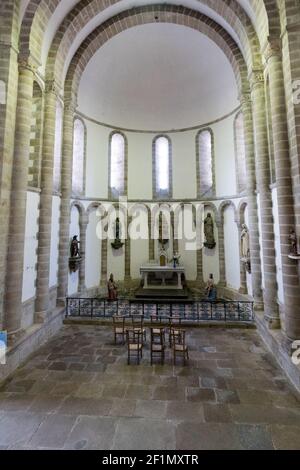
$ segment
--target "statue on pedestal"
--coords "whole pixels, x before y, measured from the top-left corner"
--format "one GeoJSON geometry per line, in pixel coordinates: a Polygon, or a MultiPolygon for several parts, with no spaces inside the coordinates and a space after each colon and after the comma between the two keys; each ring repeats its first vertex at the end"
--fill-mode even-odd
{"type": "Polygon", "coordinates": [[[80,241],[77,240],[77,235],[74,235],[72,241],[71,240],[70,253],[70,257],[72,258],[76,258],[80,257],[79,247],[80,241]]]}
{"type": "Polygon", "coordinates": [[[241,259],[245,264],[246,272],[251,273],[250,252],[250,245],[249,232],[248,228],[246,224],[243,224],[240,239],[241,237],[241,259]]]}
{"type": "Polygon", "coordinates": [[[204,221],[204,231],[205,239],[204,246],[209,249],[211,249],[215,248],[216,244],[214,234],[214,222],[210,212],[209,214],[208,212],[207,216],[204,221]]]}
{"type": "Polygon", "coordinates": [[[298,256],[298,244],[297,237],[296,233],[294,229],[292,229],[291,228],[289,237],[290,247],[290,255],[298,256]]]}
{"type": "Polygon", "coordinates": [[[214,283],[213,274],[210,274],[209,278],[207,282],[205,290],[206,298],[211,301],[215,301],[217,298],[217,291],[214,283]]]}
{"type": "Polygon", "coordinates": [[[108,300],[115,301],[113,300],[117,300],[117,286],[114,280],[114,278],[113,274],[110,274],[110,278],[109,278],[107,286],[108,288],[108,300]]]}
{"type": "Polygon", "coordinates": [[[120,235],[120,221],[119,217],[116,218],[115,227],[115,241],[111,243],[111,247],[112,245],[113,249],[117,249],[116,250],[120,248],[125,244],[121,242],[120,235]]]}

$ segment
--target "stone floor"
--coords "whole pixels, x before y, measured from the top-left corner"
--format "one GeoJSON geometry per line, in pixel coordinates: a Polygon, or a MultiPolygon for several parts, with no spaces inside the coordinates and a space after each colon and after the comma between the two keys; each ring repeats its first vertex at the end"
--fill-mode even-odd
{"type": "Polygon", "coordinates": [[[64,326],[60,333],[42,348],[0,388],[0,449],[169,449],[192,450],[210,449],[300,449],[300,398],[291,386],[269,352],[264,347],[255,330],[223,329],[193,329],[188,332],[188,342],[190,350],[190,361],[188,366],[173,366],[170,352],[168,350],[166,364],[151,366],[149,362],[149,351],[146,347],[141,365],[126,365],[126,346],[112,344],[112,328],[95,326],[64,326]]]}

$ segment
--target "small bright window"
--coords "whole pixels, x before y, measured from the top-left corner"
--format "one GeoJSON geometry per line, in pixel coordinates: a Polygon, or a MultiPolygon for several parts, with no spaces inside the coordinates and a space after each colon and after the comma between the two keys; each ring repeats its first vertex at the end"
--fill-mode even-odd
{"type": "Polygon", "coordinates": [[[85,145],[85,128],[83,122],[79,119],[74,120],[74,127],[73,150],[73,161],[72,184],[72,192],[78,194],[82,194],[84,190],[84,167],[85,145]]]}
{"type": "Polygon", "coordinates": [[[124,186],[125,178],[125,140],[123,135],[118,133],[114,133],[111,138],[110,149],[110,185],[111,193],[113,197],[117,197],[124,194],[125,184],[124,186]]]}
{"type": "Polygon", "coordinates": [[[155,139],[154,150],[155,179],[155,192],[157,197],[170,196],[170,142],[167,137],[162,136],[155,139]]]}

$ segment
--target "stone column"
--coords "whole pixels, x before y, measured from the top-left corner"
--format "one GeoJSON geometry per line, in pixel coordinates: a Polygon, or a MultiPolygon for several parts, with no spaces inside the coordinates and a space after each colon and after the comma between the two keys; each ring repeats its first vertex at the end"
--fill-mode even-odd
{"type": "Polygon", "coordinates": [[[274,148],[276,180],[280,236],[280,241],[282,264],[282,271],[284,294],[285,330],[287,336],[291,339],[299,339],[300,335],[300,290],[298,272],[298,262],[288,258],[290,249],[289,242],[289,234],[290,230],[295,224],[294,205],[289,148],[287,120],[283,73],[281,54],[281,46],[278,42],[268,43],[265,53],[270,86],[270,101],[274,148]]]}
{"type": "MultiPolygon", "coordinates": [[[[64,303],[67,295],[68,285],[68,261],[70,254],[70,203],[72,191],[72,175],[73,153],[74,114],[76,106],[74,101],[65,104],[63,122],[62,148],[61,171],[61,196],[60,217],[59,240],[58,282],[58,298],[64,303]]],[[[80,244],[80,251],[82,247],[80,244]]]]}
{"type": "Polygon", "coordinates": [[[126,284],[130,285],[131,277],[131,242],[129,234],[129,225],[130,225],[132,221],[132,217],[128,215],[127,224],[127,236],[125,240],[125,277],[124,281],[126,286],[126,284]]]}
{"type": "Polygon", "coordinates": [[[220,275],[219,286],[221,287],[225,287],[226,285],[226,279],[225,258],[224,237],[224,229],[223,216],[221,216],[221,220],[216,220],[216,225],[218,229],[219,252],[219,271],[220,275]]]}
{"type": "Polygon", "coordinates": [[[277,298],[278,294],[276,272],[275,243],[274,230],[272,195],[270,187],[270,170],[267,123],[266,118],[266,108],[264,84],[264,78],[261,70],[253,70],[251,76],[251,94],[253,106],[253,117],[256,157],[256,170],[257,186],[259,194],[262,248],[262,255],[264,274],[264,286],[263,295],[265,318],[270,328],[278,328],[280,325],[279,311],[277,298]]]}
{"type": "Polygon", "coordinates": [[[84,214],[81,214],[80,227],[80,249],[81,259],[82,257],[79,267],[79,282],[78,289],[80,293],[84,293],[86,290],[85,278],[86,260],[86,234],[88,223],[88,216],[85,212],[84,214]]]}
{"type": "Polygon", "coordinates": [[[35,67],[32,62],[31,57],[28,60],[20,61],[19,68],[18,96],[17,101],[16,123],[15,134],[15,144],[13,164],[12,183],[10,214],[8,251],[7,260],[7,269],[5,293],[5,327],[12,336],[20,331],[22,318],[22,294],[24,259],[25,231],[26,227],[26,210],[28,175],[28,168],[30,148],[30,137],[32,108],[33,86],[35,67]]]}
{"type": "Polygon", "coordinates": [[[36,302],[36,321],[43,322],[46,318],[50,305],[49,287],[50,265],[51,237],[52,211],[53,187],[54,154],[55,138],[56,108],[59,91],[55,83],[51,81],[46,84],[44,127],[44,134],[42,158],[41,179],[40,214],[39,218],[38,251],[38,264],[37,279],[36,302]]]}
{"type": "Polygon", "coordinates": [[[251,101],[251,97],[249,93],[244,93],[241,97],[241,101],[244,123],[245,154],[246,158],[247,192],[247,200],[249,223],[250,245],[251,276],[252,292],[254,303],[254,308],[257,310],[263,310],[262,284],[261,261],[260,252],[259,227],[256,188],[255,157],[255,151],[253,129],[253,122],[251,101]]]}

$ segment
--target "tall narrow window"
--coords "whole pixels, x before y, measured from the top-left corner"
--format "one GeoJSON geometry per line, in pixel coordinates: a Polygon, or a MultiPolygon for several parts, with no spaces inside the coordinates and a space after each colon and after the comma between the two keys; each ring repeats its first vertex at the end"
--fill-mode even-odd
{"type": "Polygon", "coordinates": [[[125,139],[123,135],[119,133],[115,133],[111,136],[110,145],[110,191],[111,197],[116,198],[120,196],[125,194],[125,139]]]}
{"type": "Polygon", "coordinates": [[[82,195],[84,191],[84,170],[85,148],[85,128],[83,122],[79,119],[75,119],[74,124],[73,150],[73,159],[72,182],[72,192],[78,195],[82,195]]]}
{"type": "Polygon", "coordinates": [[[212,195],[214,191],[213,172],[213,144],[212,133],[209,129],[198,132],[196,146],[197,144],[197,160],[198,172],[197,170],[198,179],[197,183],[198,189],[198,197],[204,196],[208,196],[212,195]]]}
{"type": "Polygon", "coordinates": [[[159,198],[164,198],[172,197],[171,178],[171,147],[170,140],[164,136],[160,136],[155,139],[154,144],[154,179],[153,183],[154,191],[154,197],[159,198]]]}
{"type": "Polygon", "coordinates": [[[61,166],[62,144],[62,125],[63,109],[62,105],[58,100],[56,110],[55,140],[54,155],[53,185],[54,191],[60,191],[61,171],[61,166]]]}
{"type": "Polygon", "coordinates": [[[243,113],[239,112],[236,117],[234,123],[235,147],[236,168],[237,182],[237,192],[240,193],[246,190],[246,158],[245,149],[244,126],[244,122],[243,113]]]}

